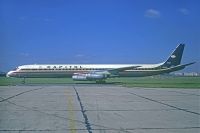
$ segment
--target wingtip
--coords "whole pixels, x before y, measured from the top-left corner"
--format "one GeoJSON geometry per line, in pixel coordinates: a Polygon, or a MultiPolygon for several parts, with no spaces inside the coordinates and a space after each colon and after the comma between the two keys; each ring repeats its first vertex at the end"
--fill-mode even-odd
{"type": "Polygon", "coordinates": [[[195,62],[192,62],[190,63],[184,65],[187,66],[197,63],[195,62]]]}
{"type": "Polygon", "coordinates": [[[197,62],[192,62],[191,65],[196,63],[197,62]]]}

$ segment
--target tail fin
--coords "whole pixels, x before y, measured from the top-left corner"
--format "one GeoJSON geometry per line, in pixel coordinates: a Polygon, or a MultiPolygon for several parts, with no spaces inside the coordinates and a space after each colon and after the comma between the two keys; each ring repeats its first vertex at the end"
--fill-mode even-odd
{"type": "Polygon", "coordinates": [[[161,66],[161,67],[165,68],[169,68],[170,67],[179,65],[181,63],[182,55],[184,50],[185,44],[179,44],[167,60],[167,61],[164,62],[161,66]]]}

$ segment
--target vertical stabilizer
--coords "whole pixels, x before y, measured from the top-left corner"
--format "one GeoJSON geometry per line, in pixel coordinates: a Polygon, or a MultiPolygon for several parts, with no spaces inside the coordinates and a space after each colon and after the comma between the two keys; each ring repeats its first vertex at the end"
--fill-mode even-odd
{"type": "Polygon", "coordinates": [[[177,46],[177,47],[170,56],[167,60],[167,61],[164,62],[161,66],[161,67],[165,68],[169,68],[170,67],[179,65],[181,63],[182,55],[184,50],[185,44],[181,44],[177,46]]]}

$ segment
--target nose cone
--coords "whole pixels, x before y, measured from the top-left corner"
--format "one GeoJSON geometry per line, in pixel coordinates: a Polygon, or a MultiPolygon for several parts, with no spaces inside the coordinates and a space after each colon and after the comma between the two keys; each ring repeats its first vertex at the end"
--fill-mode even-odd
{"type": "Polygon", "coordinates": [[[12,77],[13,75],[13,71],[9,71],[6,75],[6,77],[12,77]]]}

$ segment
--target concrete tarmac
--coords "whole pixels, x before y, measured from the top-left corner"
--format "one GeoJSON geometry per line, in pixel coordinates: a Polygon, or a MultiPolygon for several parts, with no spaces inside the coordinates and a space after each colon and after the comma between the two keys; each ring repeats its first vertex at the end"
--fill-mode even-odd
{"type": "Polygon", "coordinates": [[[52,86],[48,85],[27,86],[29,85],[19,86],[0,86],[0,133],[67,133],[143,133],[200,133],[200,89],[188,89],[154,88],[130,88],[114,85],[108,85],[77,84],[73,85],[56,85],[52,86]]]}

